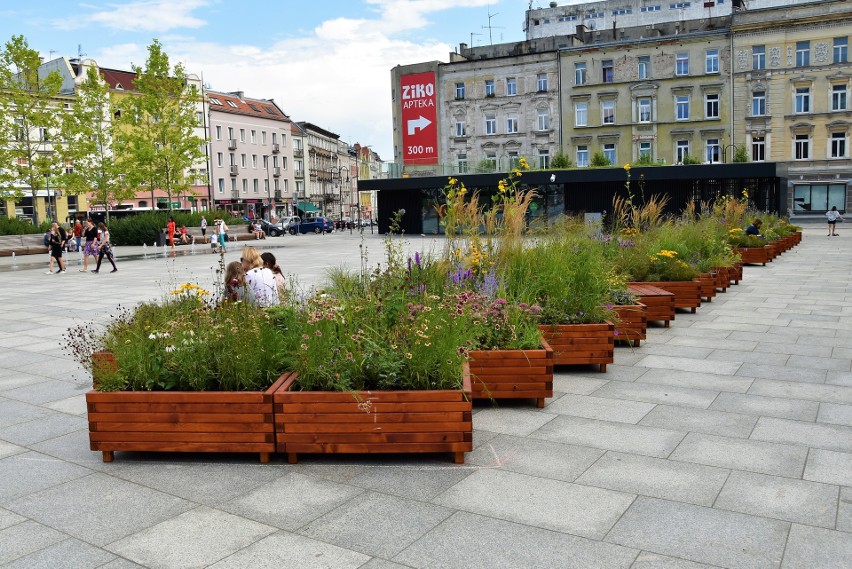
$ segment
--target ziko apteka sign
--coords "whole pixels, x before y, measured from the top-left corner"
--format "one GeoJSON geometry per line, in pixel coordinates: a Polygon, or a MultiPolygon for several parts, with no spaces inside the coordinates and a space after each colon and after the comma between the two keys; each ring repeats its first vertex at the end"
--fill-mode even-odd
{"type": "Polygon", "coordinates": [[[435,75],[434,71],[416,74],[405,75],[400,78],[403,155],[404,163],[408,165],[421,165],[436,164],[438,160],[437,113],[435,75]]]}

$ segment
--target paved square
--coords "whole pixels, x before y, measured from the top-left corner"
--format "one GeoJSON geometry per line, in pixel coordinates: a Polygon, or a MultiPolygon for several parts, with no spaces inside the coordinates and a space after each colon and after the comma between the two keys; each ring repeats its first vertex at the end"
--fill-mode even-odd
{"type": "MultiPolygon", "coordinates": [[[[73,254],[68,274],[46,276],[43,256],[0,259],[0,549],[0,566],[123,569],[137,567],[283,567],[348,569],[455,568],[697,569],[711,567],[806,569],[852,568],[852,234],[826,240],[821,227],[809,226],[803,243],[766,266],[745,267],[744,280],[691,315],[680,311],[669,329],[653,324],[641,348],[617,347],[614,364],[603,375],[589,369],[556,368],[555,396],[542,411],[525,404],[476,405],[474,447],[464,465],[453,465],[443,457],[306,457],[298,464],[257,464],[256,457],[119,453],[110,465],[89,449],[84,394],[92,382],[61,350],[62,334],[70,324],[105,320],[119,306],[157,298],[184,281],[212,287],[217,256],[181,252],[174,258],[143,248],[118,248],[118,274],[81,274],[73,254]]],[[[279,237],[264,243],[304,286],[320,282],[330,267],[358,267],[361,243],[368,249],[370,266],[382,259],[381,237],[343,234],[279,237]]],[[[444,241],[413,235],[407,245],[410,251],[440,250],[444,241]]],[[[241,250],[231,248],[226,261],[238,259],[241,250]]]]}

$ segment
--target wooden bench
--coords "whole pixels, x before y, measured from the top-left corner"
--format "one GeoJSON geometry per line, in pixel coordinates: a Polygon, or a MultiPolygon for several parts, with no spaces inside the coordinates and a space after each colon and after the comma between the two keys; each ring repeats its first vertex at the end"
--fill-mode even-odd
{"type": "Polygon", "coordinates": [[[43,254],[48,252],[48,247],[44,246],[44,234],[28,234],[26,235],[12,235],[0,236],[0,256],[22,255],[43,254]]]}

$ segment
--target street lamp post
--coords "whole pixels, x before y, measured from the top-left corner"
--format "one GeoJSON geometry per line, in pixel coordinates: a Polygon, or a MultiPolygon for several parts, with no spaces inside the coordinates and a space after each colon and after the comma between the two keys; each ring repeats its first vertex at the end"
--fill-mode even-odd
{"type": "Polygon", "coordinates": [[[342,165],[335,167],[331,167],[329,170],[332,180],[332,184],[334,184],[335,177],[335,173],[339,182],[340,219],[342,225],[344,216],[343,193],[343,183],[349,183],[350,181],[348,170],[344,181],[342,174],[348,166],[342,165]]]}

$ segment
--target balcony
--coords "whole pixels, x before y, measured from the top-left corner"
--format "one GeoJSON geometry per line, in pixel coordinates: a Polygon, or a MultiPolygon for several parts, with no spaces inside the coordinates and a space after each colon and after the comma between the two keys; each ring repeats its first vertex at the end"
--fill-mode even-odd
{"type": "Polygon", "coordinates": [[[293,152],[293,156],[296,158],[300,158],[303,157],[304,153],[302,149],[301,148],[297,149],[294,148],[293,152]]]}
{"type": "Polygon", "coordinates": [[[277,143],[273,143],[271,146],[271,152],[274,154],[278,154],[280,151],[280,145],[277,143]]]}
{"type": "Polygon", "coordinates": [[[231,165],[229,168],[231,177],[232,176],[237,176],[239,173],[239,167],[236,165],[231,165]]]}
{"type": "Polygon", "coordinates": [[[274,193],[274,199],[278,200],[282,199],[282,192],[279,190],[275,190],[274,193]]]}
{"type": "Polygon", "coordinates": [[[304,179],[304,170],[302,169],[297,169],[299,170],[295,170],[294,175],[295,178],[298,179],[304,179]]]}
{"type": "Polygon", "coordinates": [[[273,167],[272,170],[272,175],[275,177],[280,177],[281,175],[281,168],[279,167],[273,167]]]}
{"type": "Polygon", "coordinates": [[[240,195],[238,191],[232,191],[231,194],[231,199],[235,200],[240,199],[240,195]]]}
{"type": "Polygon", "coordinates": [[[237,147],[237,140],[235,139],[229,139],[228,144],[228,149],[231,150],[235,150],[237,147]]]}

